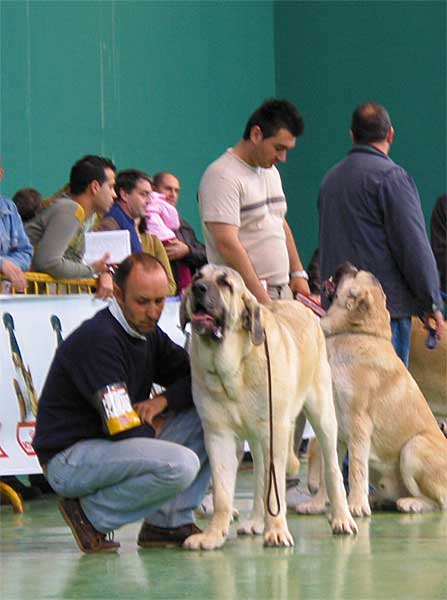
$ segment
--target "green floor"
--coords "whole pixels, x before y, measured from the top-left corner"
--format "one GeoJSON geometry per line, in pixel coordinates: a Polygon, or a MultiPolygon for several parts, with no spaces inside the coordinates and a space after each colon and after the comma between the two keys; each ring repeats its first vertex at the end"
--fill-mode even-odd
{"type": "MultiPolygon", "coordinates": [[[[198,600],[216,599],[267,600],[297,599],[360,600],[447,599],[447,514],[433,514],[418,516],[381,513],[359,521],[360,532],[356,538],[333,536],[324,517],[289,516],[289,525],[296,542],[293,549],[264,549],[261,538],[237,538],[233,530],[224,548],[218,551],[194,553],[181,550],[138,550],[135,541],[140,525],[135,524],[122,528],[115,536],[122,544],[118,555],[81,555],[56,508],[56,499],[52,497],[27,503],[25,515],[14,515],[10,507],[1,507],[0,565],[1,569],[0,600],[136,599],[171,600],[187,598],[198,600]]],[[[244,471],[239,476],[236,506],[245,514],[250,504],[251,471],[244,471]]]]}

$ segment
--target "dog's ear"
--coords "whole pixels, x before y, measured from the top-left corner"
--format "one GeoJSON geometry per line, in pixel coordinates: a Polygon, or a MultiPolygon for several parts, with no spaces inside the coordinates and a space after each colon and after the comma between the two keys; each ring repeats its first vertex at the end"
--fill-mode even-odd
{"type": "Polygon", "coordinates": [[[346,307],[348,311],[352,311],[355,308],[365,311],[369,309],[373,301],[372,297],[368,289],[360,286],[354,285],[350,287],[348,297],[346,303],[346,307]]]}
{"type": "Polygon", "coordinates": [[[260,307],[256,299],[251,295],[246,294],[242,297],[245,307],[241,315],[243,328],[250,332],[252,342],[255,346],[260,345],[264,342],[264,332],[261,321],[260,311],[260,307]]]}
{"type": "Polygon", "coordinates": [[[181,301],[179,312],[179,316],[180,324],[182,331],[184,331],[187,324],[190,320],[187,309],[187,304],[189,297],[189,287],[184,294],[181,301]]]}

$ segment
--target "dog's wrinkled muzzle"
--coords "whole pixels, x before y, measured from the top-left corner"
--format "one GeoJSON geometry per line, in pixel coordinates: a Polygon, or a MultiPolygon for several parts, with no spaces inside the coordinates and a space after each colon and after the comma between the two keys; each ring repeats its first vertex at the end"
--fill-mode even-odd
{"type": "Polygon", "coordinates": [[[191,306],[191,324],[194,332],[203,336],[209,336],[216,340],[223,339],[223,331],[225,311],[217,288],[214,284],[199,280],[193,283],[190,294],[191,294],[190,304],[191,306]]]}

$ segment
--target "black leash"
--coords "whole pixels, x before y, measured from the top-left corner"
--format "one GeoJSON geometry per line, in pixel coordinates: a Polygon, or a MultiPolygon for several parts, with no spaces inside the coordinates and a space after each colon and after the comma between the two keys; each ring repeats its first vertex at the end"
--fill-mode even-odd
{"type": "Polygon", "coordinates": [[[270,515],[274,517],[278,516],[281,509],[276,475],[274,463],[273,442],[273,414],[272,391],[272,382],[270,357],[266,333],[264,328],[264,344],[267,363],[268,387],[269,411],[269,433],[270,437],[269,460],[269,482],[267,494],[267,510],[270,515]],[[274,488],[275,495],[275,499],[277,503],[277,509],[275,513],[271,507],[271,498],[272,488],[274,488]]]}

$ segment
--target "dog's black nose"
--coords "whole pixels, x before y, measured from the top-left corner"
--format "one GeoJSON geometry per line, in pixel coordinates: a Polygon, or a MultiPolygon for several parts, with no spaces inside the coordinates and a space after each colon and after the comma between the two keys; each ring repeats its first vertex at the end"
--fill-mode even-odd
{"type": "Polygon", "coordinates": [[[206,293],[207,289],[207,284],[204,282],[199,280],[199,281],[194,282],[192,286],[193,293],[197,296],[202,296],[206,293]]]}

